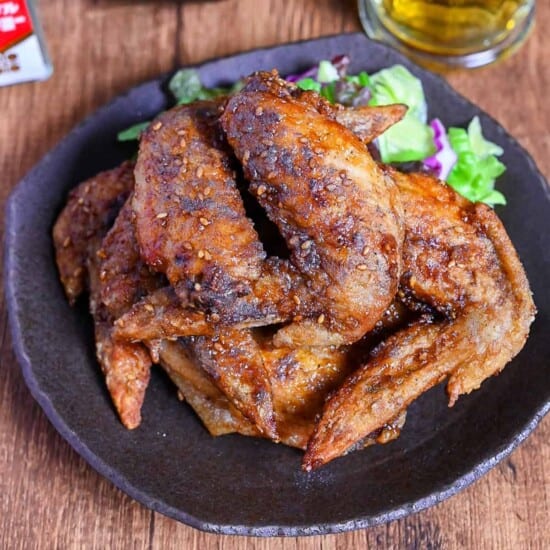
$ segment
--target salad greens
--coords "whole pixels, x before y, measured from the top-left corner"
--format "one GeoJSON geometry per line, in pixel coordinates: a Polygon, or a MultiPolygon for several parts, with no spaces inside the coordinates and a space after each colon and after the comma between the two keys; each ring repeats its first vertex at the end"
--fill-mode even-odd
{"type": "Polygon", "coordinates": [[[382,161],[386,163],[398,162],[421,161],[435,153],[434,138],[433,130],[427,124],[427,106],[421,82],[404,67],[399,64],[392,67],[381,70],[370,77],[370,87],[372,96],[368,105],[375,106],[401,103],[408,106],[408,110],[403,120],[391,127],[379,137],[377,143],[382,161]]]}
{"type": "MultiPolygon", "coordinates": [[[[347,72],[350,60],[348,56],[338,56],[331,60],[323,60],[317,65],[300,74],[289,75],[285,78],[302,89],[315,91],[331,102],[355,107],[366,106],[376,106],[400,103],[407,105],[408,111],[402,120],[387,130],[374,141],[383,163],[422,162],[424,169],[445,181],[459,193],[472,201],[493,205],[506,203],[505,196],[494,188],[495,181],[507,168],[496,158],[503,153],[503,149],[483,136],[480,120],[477,116],[472,119],[467,129],[451,127],[447,129],[438,118],[428,122],[428,108],[421,81],[401,65],[395,65],[369,75],[365,71],[351,76],[347,72]]],[[[202,99],[210,99],[235,93],[244,85],[240,79],[231,87],[205,88],[196,70],[184,69],[175,73],[169,83],[169,88],[177,104],[185,104],[202,99]]],[[[135,141],[150,122],[141,122],[117,134],[119,141],[135,141]]]]}
{"type": "Polygon", "coordinates": [[[448,177],[447,181],[456,191],[474,201],[492,204],[506,204],[506,199],[500,192],[494,189],[494,180],[506,170],[505,166],[495,157],[502,154],[502,149],[495,144],[486,140],[482,134],[479,120],[476,116],[470,123],[467,131],[461,128],[449,128],[448,134],[450,145],[456,153],[458,158],[448,177]]]}

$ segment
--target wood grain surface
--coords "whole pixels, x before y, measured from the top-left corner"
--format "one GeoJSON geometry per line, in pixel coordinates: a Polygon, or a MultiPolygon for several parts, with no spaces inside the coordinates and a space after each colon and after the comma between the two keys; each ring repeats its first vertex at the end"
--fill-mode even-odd
{"type": "MultiPolygon", "coordinates": [[[[265,539],[218,536],[202,533],[144,508],[97,475],[53,429],[27,390],[11,348],[3,296],[0,302],[0,548],[77,548],[242,549],[415,548],[550,548],[550,418],[546,419],[519,449],[470,488],[438,506],[393,523],[346,534],[305,538],[265,539]]],[[[13,186],[41,157],[81,119],[130,86],[185,64],[256,47],[360,29],[354,2],[331,0],[228,0],[194,3],[190,2],[119,0],[38,0],[38,5],[55,71],[50,81],[0,89],[0,199],[2,208],[13,186]]],[[[454,73],[447,78],[461,92],[499,120],[529,150],[546,176],[550,175],[550,72],[547,61],[550,48],[550,2],[539,0],[536,30],[518,54],[499,65],[474,72],[454,73]]]]}

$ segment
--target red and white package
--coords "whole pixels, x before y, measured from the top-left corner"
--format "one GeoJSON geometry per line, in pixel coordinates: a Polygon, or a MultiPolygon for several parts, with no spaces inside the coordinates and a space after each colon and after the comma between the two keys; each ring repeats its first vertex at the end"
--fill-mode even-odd
{"type": "Polygon", "coordinates": [[[53,69],[44,46],[40,26],[31,0],[0,0],[0,86],[8,85],[26,81],[43,80],[50,76],[53,69]]]}

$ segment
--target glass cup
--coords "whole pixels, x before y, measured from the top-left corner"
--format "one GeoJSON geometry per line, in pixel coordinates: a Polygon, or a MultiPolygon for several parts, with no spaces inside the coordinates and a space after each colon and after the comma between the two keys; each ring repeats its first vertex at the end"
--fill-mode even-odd
{"type": "Polygon", "coordinates": [[[369,37],[389,44],[405,53],[419,63],[441,70],[451,67],[478,67],[504,57],[515,51],[527,36],[534,20],[535,0],[358,0],[360,18],[369,37]]]}

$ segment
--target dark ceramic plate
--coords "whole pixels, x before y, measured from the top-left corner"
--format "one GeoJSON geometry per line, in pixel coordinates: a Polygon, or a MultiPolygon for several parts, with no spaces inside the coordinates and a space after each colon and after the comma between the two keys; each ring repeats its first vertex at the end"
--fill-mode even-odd
{"type": "Polygon", "coordinates": [[[233,435],[212,439],[189,408],[178,402],[175,390],[160,372],[155,372],[144,405],[142,426],[134,431],[125,431],[114,413],[94,357],[91,324],[85,307],[69,308],[59,284],[52,251],[51,228],[69,190],[80,181],[129,157],[130,151],[116,142],[116,132],[138,121],[148,119],[166,106],[163,78],[138,86],[95,113],[57,145],[20,183],[8,203],[6,287],[14,345],[29,388],[61,435],[99,472],[142,504],[195,527],[212,532],[272,536],[328,533],[360,528],[395,519],[437,503],[467,486],[501,460],[530,433],[549,408],[550,384],[547,365],[550,354],[550,240],[549,236],[550,204],[548,186],[527,153],[494,121],[456,93],[439,78],[411,64],[394,51],[356,34],[334,37],[260,50],[206,63],[198,68],[206,86],[229,83],[254,70],[277,68],[286,75],[342,52],[351,55],[353,71],[374,70],[402,62],[424,81],[431,114],[449,124],[463,126],[475,115],[480,115],[487,136],[502,146],[508,171],[498,182],[510,205],[498,210],[527,270],[539,312],[526,348],[500,376],[487,381],[479,391],[460,399],[456,406],[448,410],[442,386],[430,391],[411,406],[404,432],[396,442],[350,454],[309,475],[300,470],[301,452],[265,441],[233,435]]]}

